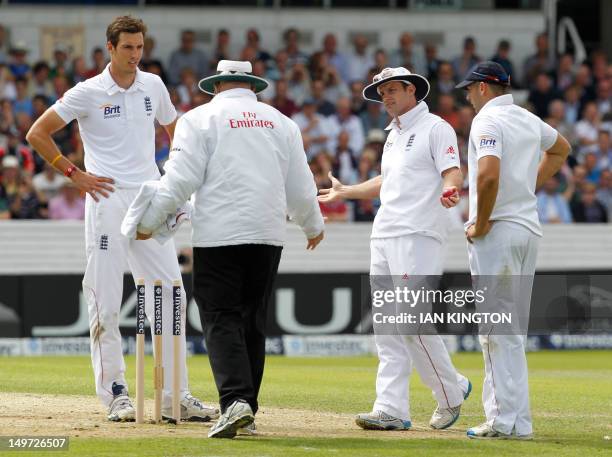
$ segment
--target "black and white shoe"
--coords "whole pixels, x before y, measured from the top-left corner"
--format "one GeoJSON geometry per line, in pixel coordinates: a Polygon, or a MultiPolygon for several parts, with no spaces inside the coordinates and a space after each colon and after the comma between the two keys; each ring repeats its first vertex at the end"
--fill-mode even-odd
{"type": "Polygon", "coordinates": [[[231,404],[210,431],[208,435],[209,438],[234,438],[236,435],[239,429],[247,427],[254,422],[254,414],[249,404],[243,400],[236,400],[231,404]]]}
{"type": "MultiPolygon", "coordinates": [[[[212,406],[207,406],[198,399],[189,393],[187,393],[180,403],[181,417],[181,421],[200,422],[208,422],[219,418],[219,409],[212,406]]],[[[166,420],[172,419],[172,413],[171,408],[164,408],[162,411],[162,418],[166,420]]]]}

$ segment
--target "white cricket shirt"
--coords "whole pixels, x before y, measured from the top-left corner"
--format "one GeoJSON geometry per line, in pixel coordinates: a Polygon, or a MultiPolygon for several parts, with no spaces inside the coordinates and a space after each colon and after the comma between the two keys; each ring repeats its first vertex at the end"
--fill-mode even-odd
{"type": "Polygon", "coordinates": [[[86,170],[94,174],[113,178],[118,187],[139,187],[144,181],[158,179],[160,174],[155,162],[155,119],[164,126],[172,123],[176,117],[176,111],[170,100],[168,92],[162,81],[157,75],[137,70],[136,78],[131,87],[126,90],[119,87],[112,78],[109,69],[110,63],[101,74],[80,83],[66,92],[63,97],[54,104],[53,108],[66,123],[77,119],[85,153],[84,157],[86,170]]]}
{"type": "Polygon", "coordinates": [[[477,190],[478,160],[482,157],[491,155],[501,159],[498,195],[490,219],[511,221],[523,225],[537,235],[542,236],[537,210],[537,199],[535,193],[538,169],[543,151],[550,149],[556,141],[558,135],[556,130],[528,111],[513,104],[513,95],[507,94],[495,98],[486,103],[474,119],[471,128],[468,153],[469,181],[469,220],[465,225],[466,229],[477,220],[477,190]]]}
{"type": "Polygon", "coordinates": [[[285,240],[287,214],[300,226],[308,238],[318,235],[324,227],[313,176],[307,163],[300,131],[296,123],[269,105],[259,102],[251,90],[238,88],[224,91],[213,98],[211,102],[191,110],[179,119],[175,132],[173,146],[156,194],[142,219],[139,227],[152,231],[157,227],[195,192],[192,220],[192,242],[195,247],[206,247],[245,244],[266,244],[282,246],[285,240]]]}
{"type": "Polygon", "coordinates": [[[460,166],[456,134],[450,125],[438,116],[430,113],[426,102],[420,102],[412,109],[399,117],[399,126],[395,119],[387,128],[390,132],[387,139],[382,157],[382,185],[380,193],[381,206],[375,218],[371,238],[383,238],[396,237],[414,233],[430,236],[441,242],[445,239],[450,222],[448,210],[442,206],[439,200],[442,194],[443,184],[441,173],[448,169],[460,166]]]}

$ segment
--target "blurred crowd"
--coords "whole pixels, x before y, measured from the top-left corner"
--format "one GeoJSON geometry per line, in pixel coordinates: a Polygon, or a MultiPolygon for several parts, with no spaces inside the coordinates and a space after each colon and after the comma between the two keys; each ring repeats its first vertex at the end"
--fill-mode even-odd
{"type": "MultiPolygon", "coordinates": [[[[156,56],[154,37],[147,36],[140,68],[159,75],[168,86],[172,101],[180,114],[209,101],[210,97],[197,89],[199,78],[214,73],[218,60],[235,59],[252,61],[254,74],[270,81],[270,87],[259,96],[261,100],[274,106],[297,123],[302,131],[306,155],[319,188],[330,186],[329,172],[348,185],[362,182],[379,174],[382,153],[390,120],[380,104],[363,101],[361,92],[382,68],[402,66],[427,77],[432,85],[426,101],[430,110],[448,121],[457,132],[462,167],[466,178],[468,136],[474,112],[465,99],[465,92],[453,88],[474,64],[484,59],[491,59],[503,65],[511,76],[515,100],[557,129],[572,143],[573,151],[561,173],[550,179],[538,193],[538,209],[543,223],[607,222],[612,214],[612,88],[612,67],[603,51],[594,50],[585,62],[577,62],[571,53],[550,58],[547,34],[539,34],[535,40],[533,53],[523,62],[513,62],[511,41],[500,39],[494,56],[482,56],[473,37],[465,37],[457,56],[449,60],[439,59],[436,45],[416,43],[409,32],[399,33],[396,49],[376,49],[365,35],[354,35],[350,49],[338,49],[336,36],[332,33],[325,35],[318,50],[310,54],[300,49],[300,31],[292,28],[284,31],[282,49],[266,49],[256,29],[247,30],[245,37],[233,37],[228,29],[218,31],[214,46],[203,50],[197,45],[195,31],[185,30],[180,34],[180,43],[166,62],[156,56]]],[[[101,72],[108,63],[104,47],[93,48],[90,56],[73,56],[61,45],[54,49],[52,61],[31,62],[28,49],[21,43],[7,44],[5,29],[0,24],[0,219],[83,219],[83,198],[70,182],[47,165],[26,143],[25,134],[34,121],[72,86],[101,72]]],[[[372,221],[380,204],[378,200],[341,202],[322,206],[323,213],[332,221],[372,221]]],[[[73,122],[54,136],[61,149],[76,164],[83,167],[83,151],[77,124],[73,122]]],[[[156,160],[161,170],[168,156],[169,144],[164,130],[158,127],[156,137],[156,160]]],[[[467,191],[464,187],[462,202],[452,213],[455,225],[461,225],[467,216],[467,191]]]]}

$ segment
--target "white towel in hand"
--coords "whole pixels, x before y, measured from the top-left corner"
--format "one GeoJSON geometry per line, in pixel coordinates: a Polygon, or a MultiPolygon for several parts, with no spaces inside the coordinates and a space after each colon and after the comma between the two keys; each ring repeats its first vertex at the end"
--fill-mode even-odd
{"type": "MultiPolygon", "coordinates": [[[[160,181],[147,181],[142,185],[140,190],[133,202],[131,204],[121,225],[121,234],[131,239],[136,239],[137,227],[156,192],[160,181]]],[[[187,220],[191,220],[193,209],[192,204],[188,201],[184,205],[177,209],[176,213],[168,215],[166,221],[152,231],[152,238],[156,239],[160,244],[165,244],[176,232],[182,223],[187,220]]]]}

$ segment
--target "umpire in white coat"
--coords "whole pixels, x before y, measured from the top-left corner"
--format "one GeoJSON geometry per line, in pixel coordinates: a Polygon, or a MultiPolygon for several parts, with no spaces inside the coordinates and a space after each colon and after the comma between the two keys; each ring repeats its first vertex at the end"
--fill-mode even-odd
{"type": "Polygon", "coordinates": [[[177,123],[171,154],[157,192],[137,227],[141,238],[152,232],[195,193],[192,238],[194,249],[194,296],[199,308],[210,362],[219,394],[222,416],[209,433],[209,437],[234,438],[238,429],[252,424],[258,407],[257,399],[263,374],[265,357],[265,331],[267,307],[285,239],[287,215],[302,228],[308,240],[307,249],[314,249],[323,238],[323,219],[319,208],[314,180],[307,163],[299,128],[294,122],[269,105],[257,101],[256,95],[269,85],[266,81],[251,74],[252,68],[249,62],[220,61],[217,68],[218,73],[200,81],[200,90],[215,96],[211,102],[187,112],[177,123]]]}
{"type": "MultiPolygon", "coordinates": [[[[477,112],[471,127],[468,152],[469,170],[469,219],[466,225],[469,261],[474,284],[481,289],[487,287],[495,292],[487,297],[487,308],[495,312],[510,308],[514,319],[527,318],[539,241],[542,234],[537,211],[536,189],[560,170],[570,151],[570,146],[566,139],[553,128],[525,109],[514,105],[512,95],[508,93],[511,79],[502,66],[493,62],[483,62],[472,68],[464,80],[456,86],[467,90],[467,98],[477,112]]],[[[469,438],[529,439],[533,436],[529,402],[527,364],[525,354],[526,324],[510,332],[499,327],[480,328],[485,367],[483,394],[486,422],[467,431],[469,438]]]]}

